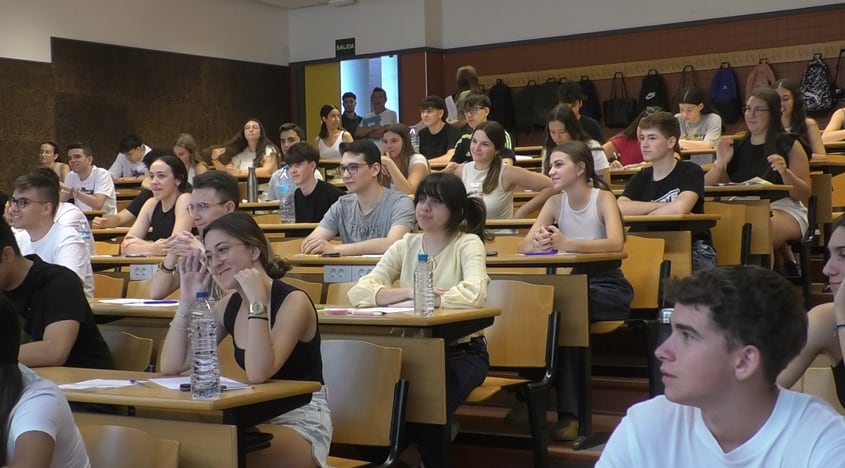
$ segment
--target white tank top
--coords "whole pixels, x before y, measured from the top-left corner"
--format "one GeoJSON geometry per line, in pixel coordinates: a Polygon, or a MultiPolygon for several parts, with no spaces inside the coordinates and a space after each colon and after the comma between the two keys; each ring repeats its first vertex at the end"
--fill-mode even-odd
{"type": "Polygon", "coordinates": [[[558,220],[558,227],[565,238],[588,240],[603,239],[607,238],[606,227],[600,217],[598,212],[597,201],[598,196],[601,190],[597,188],[592,188],[588,204],[581,210],[574,210],[570,205],[566,193],[564,192],[561,199],[561,208],[558,220]]]}
{"type": "MultiPolygon", "coordinates": [[[[502,189],[502,181],[505,168],[503,163],[498,179],[497,184],[491,193],[482,195],[487,211],[487,219],[509,219],[513,217],[513,192],[502,189]]],[[[484,181],[489,169],[477,170],[474,162],[469,162],[464,165],[462,172],[462,179],[468,194],[472,195],[476,191],[481,194],[484,181]]]]}
{"type": "Polygon", "coordinates": [[[337,160],[341,159],[341,156],[339,148],[340,145],[343,141],[343,133],[346,132],[341,132],[337,137],[334,142],[331,146],[325,144],[323,138],[318,138],[318,148],[320,155],[321,159],[333,160],[337,160]]]}

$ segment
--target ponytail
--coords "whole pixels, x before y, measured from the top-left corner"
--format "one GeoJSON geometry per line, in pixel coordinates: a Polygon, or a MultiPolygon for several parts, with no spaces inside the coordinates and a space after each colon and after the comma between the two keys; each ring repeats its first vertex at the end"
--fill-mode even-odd
{"type": "Polygon", "coordinates": [[[464,232],[477,235],[483,242],[492,241],[492,237],[486,230],[486,207],[482,199],[478,197],[467,197],[464,210],[464,217],[465,221],[464,232]]]}

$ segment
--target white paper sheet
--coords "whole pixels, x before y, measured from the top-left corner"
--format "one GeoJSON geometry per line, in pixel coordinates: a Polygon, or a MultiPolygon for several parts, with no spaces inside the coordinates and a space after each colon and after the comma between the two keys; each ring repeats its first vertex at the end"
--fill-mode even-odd
{"type": "MultiPolygon", "coordinates": [[[[171,390],[179,390],[181,384],[190,384],[190,376],[179,376],[175,377],[150,378],[149,381],[156,384],[171,390]]],[[[249,385],[226,377],[221,376],[220,379],[221,385],[225,385],[227,390],[244,389],[249,387],[249,385]]]]}

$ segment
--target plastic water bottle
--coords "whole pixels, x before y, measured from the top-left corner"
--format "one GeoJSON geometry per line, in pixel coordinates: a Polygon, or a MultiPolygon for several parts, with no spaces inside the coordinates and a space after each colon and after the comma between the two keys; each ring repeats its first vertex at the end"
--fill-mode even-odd
{"type": "Polygon", "coordinates": [[[91,228],[87,220],[79,220],[76,228],[87,248],[90,257],[91,256],[95,255],[95,247],[92,234],[91,228]]]}
{"type": "Polygon", "coordinates": [[[254,167],[248,167],[247,188],[247,198],[248,202],[254,202],[258,201],[258,187],[257,180],[254,167]]]}
{"type": "Polygon", "coordinates": [[[295,184],[289,173],[289,166],[283,166],[281,175],[279,179],[278,194],[280,219],[281,223],[295,223],[296,221],[294,196],[296,188],[295,184]]]}
{"type": "Polygon", "coordinates": [[[414,307],[416,316],[427,317],[433,315],[435,303],[435,298],[433,284],[433,265],[427,254],[421,252],[418,256],[418,263],[414,272],[414,307]]]}
{"type": "Polygon", "coordinates": [[[220,375],[217,351],[217,321],[209,303],[207,292],[197,292],[196,299],[189,310],[190,316],[190,321],[192,356],[191,391],[193,399],[213,399],[220,396],[220,375]]]}
{"type": "Polygon", "coordinates": [[[419,153],[419,136],[415,128],[410,128],[410,137],[412,146],[415,153],[419,153]]]}

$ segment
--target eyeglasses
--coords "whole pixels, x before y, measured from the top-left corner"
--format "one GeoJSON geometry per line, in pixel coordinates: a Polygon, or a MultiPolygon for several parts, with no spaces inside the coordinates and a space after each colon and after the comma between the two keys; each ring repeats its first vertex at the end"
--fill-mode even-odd
{"type": "Polygon", "coordinates": [[[227,202],[210,203],[204,202],[194,204],[190,204],[186,207],[189,214],[199,214],[207,210],[212,206],[216,206],[225,204],[227,202]]]}
{"type": "Polygon", "coordinates": [[[761,113],[768,112],[771,110],[767,108],[755,107],[751,107],[747,106],[743,108],[743,112],[752,114],[753,116],[757,116],[761,114],[761,113]]]}
{"type": "Polygon", "coordinates": [[[483,108],[480,107],[472,107],[464,110],[464,114],[475,115],[483,108]]]}
{"type": "MultiPolygon", "coordinates": [[[[362,165],[355,163],[354,164],[344,165],[338,165],[338,169],[341,175],[348,171],[350,175],[354,175],[358,173],[358,171],[362,165]]],[[[365,166],[371,166],[368,162],[365,166]]]]}
{"type": "Polygon", "coordinates": [[[233,243],[235,244],[222,245],[218,245],[212,250],[206,252],[204,256],[206,263],[211,263],[216,258],[222,260],[228,259],[229,251],[232,246],[247,245],[243,243],[233,243]]]}
{"type": "Polygon", "coordinates": [[[24,209],[31,203],[37,203],[44,204],[50,202],[42,201],[32,200],[23,197],[21,198],[10,197],[9,199],[10,207],[13,203],[18,209],[24,209]]]}

